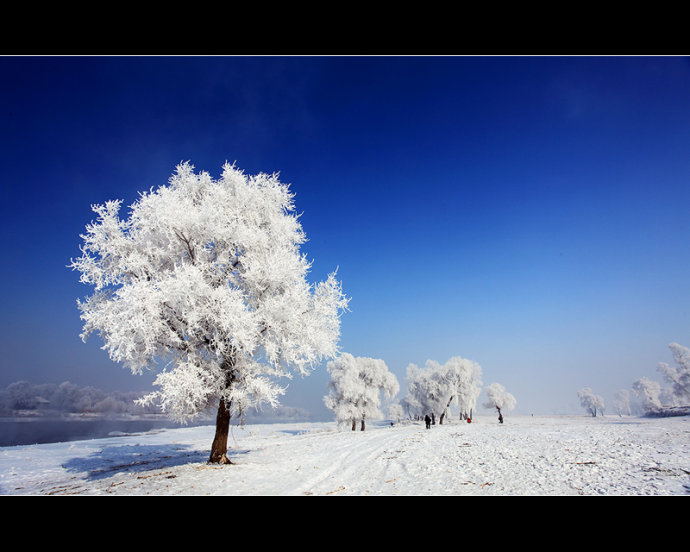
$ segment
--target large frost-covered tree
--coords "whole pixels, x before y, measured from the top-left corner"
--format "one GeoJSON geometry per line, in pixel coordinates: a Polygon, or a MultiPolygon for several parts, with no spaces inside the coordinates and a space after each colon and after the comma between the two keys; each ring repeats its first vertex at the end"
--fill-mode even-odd
{"type": "Polygon", "coordinates": [[[459,357],[454,357],[446,363],[446,366],[452,365],[456,374],[454,379],[456,396],[454,398],[459,408],[459,412],[462,419],[466,419],[471,416],[481,392],[482,379],[482,368],[477,362],[459,357]]]}
{"type": "Polygon", "coordinates": [[[250,176],[226,162],[219,180],[204,172],[195,173],[192,164],[181,163],[167,184],[140,194],[126,218],[119,218],[121,201],[116,200],[92,207],[99,219],[86,227],[80,256],[70,266],[81,273],[80,281],[94,287],[94,293],[78,303],[84,325],[82,340],[98,331],[111,358],[140,374],[144,368],[161,370],[154,383],[160,389],[143,398],[145,403],[157,403],[176,420],[189,420],[215,403],[217,407],[216,430],[209,461],[228,463],[226,453],[230,417],[248,408],[265,404],[276,405],[284,390],[275,379],[309,372],[321,361],[336,356],[340,329],[340,315],[349,303],[333,273],[316,285],[306,281],[310,263],[299,248],[307,240],[294,209],[293,195],[274,173],[250,176]]]}
{"type": "Polygon", "coordinates": [[[487,401],[484,406],[488,408],[496,408],[499,415],[499,421],[503,423],[502,411],[509,411],[516,407],[516,399],[511,393],[507,392],[503,385],[497,383],[493,383],[486,387],[487,401]]]}
{"type": "Polygon", "coordinates": [[[407,395],[402,403],[412,416],[420,416],[431,415],[434,420],[438,417],[441,424],[452,404],[457,404],[459,408],[461,417],[467,418],[475,407],[481,390],[481,366],[476,362],[457,356],[451,358],[443,365],[433,360],[427,360],[423,369],[413,364],[409,365],[407,371],[407,380],[408,388],[407,395]]]}
{"type": "Polygon", "coordinates": [[[407,395],[401,400],[401,404],[411,418],[419,418],[434,412],[436,398],[432,386],[430,370],[423,370],[414,364],[410,364],[407,368],[406,378],[407,384],[407,395]]]}
{"type": "Polygon", "coordinates": [[[662,391],[661,386],[658,382],[645,377],[642,377],[633,383],[632,388],[636,395],[643,411],[648,414],[657,412],[662,408],[662,404],[660,397],[662,391]]]}
{"type": "Polygon", "coordinates": [[[399,392],[399,384],[395,375],[390,372],[383,360],[364,357],[355,357],[348,353],[343,353],[337,358],[327,363],[327,369],[331,377],[329,384],[329,394],[324,397],[324,402],[327,407],[334,412],[339,426],[351,424],[352,431],[356,429],[357,422],[361,422],[361,430],[365,431],[365,420],[380,419],[384,416],[380,410],[381,392],[389,399],[394,397],[399,392]]]}

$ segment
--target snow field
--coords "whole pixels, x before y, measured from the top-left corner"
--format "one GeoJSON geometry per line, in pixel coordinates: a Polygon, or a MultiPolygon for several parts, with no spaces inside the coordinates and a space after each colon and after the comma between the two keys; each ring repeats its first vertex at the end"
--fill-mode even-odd
{"type": "Polygon", "coordinates": [[[494,416],[479,416],[470,425],[456,421],[426,430],[423,423],[393,426],[372,425],[364,432],[338,431],[334,423],[263,424],[233,427],[229,442],[232,466],[219,466],[206,464],[214,427],[206,426],[167,430],[88,441],[0,448],[0,494],[159,495],[281,495],[320,496],[371,495],[677,495],[690,493],[690,417],[651,419],[641,418],[558,416],[550,417],[506,416],[506,423],[500,426],[494,416]]]}

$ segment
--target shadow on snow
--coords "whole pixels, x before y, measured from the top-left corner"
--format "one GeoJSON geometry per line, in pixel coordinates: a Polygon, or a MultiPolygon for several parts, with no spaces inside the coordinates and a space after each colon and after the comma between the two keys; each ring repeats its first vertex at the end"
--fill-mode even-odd
{"type": "MultiPolygon", "coordinates": [[[[209,455],[208,451],[192,449],[189,445],[173,444],[175,445],[133,445],[109,446],[86,457],[69,459],[62,467],[72,473],[86,474],[87,479],[96,480],[112,476],[121,473],[137,473],[189,464],[198,464],[207,462],[209,455]]],[[[228,458],[232,461],[235,456],[249,452],[235,449],[228,449],[228,458]]]]}

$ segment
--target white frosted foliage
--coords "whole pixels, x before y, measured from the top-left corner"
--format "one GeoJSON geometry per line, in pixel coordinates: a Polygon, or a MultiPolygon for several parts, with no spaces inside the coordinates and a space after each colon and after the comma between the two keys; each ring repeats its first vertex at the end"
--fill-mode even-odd
{"type": "Polygon", "coordinates": [[[669,347],[673,355],[676,366],[671,366],[666,363],[660,363],[658,368],[664,377],[672,386],[673,399],[677,404],[686,405],[690,404],[690,349],[677,343],[670,343],[669,347]]]}
{"type": "Polygon", "coordinates": [[[582,407],[595,418],[598,413],[603,414],[605,403],[603,397],[594,393],[591,388],[587,387],[578,390],[578,395],[582,407]]]}
{"type": "Polygon", "coordinates": [[[390,400],[399,392],[399,384],[395,375],[389,372],[384,360],[364,357],[355,357],[348,353],[343,353],[337,358],[327,363],[327,369],[331,377],[329,384],[329,394],[324,397],[324,402],[327,407],[334,412],[338,425],[342,427],[360,421],[384,418],[380,410],[381,394],[390,400]]]}
{"type": "Polygon", "coordinates": [[[487,396],[487,402],[483,405],[487,408],[495,408],[500,411],[509,411],[514,409],[516,405],[516,399],[511,393],[507,392],[504,386],[498,383],[493,383],[484,388],[487,396]]]}
{"type": "Polygon", "coordinates": [[[621,389],[614,393],[614,399],[613,403],[614,407],[619,415],[629,415],[632,413],[631,396],[629,390],[625,389],[621,389]]]}
{"type": "Polygon", "coordinates": [[[657,411],[662,408],[660,397],[662,391],[661,386],[658,382],[645,377],[642,377],[635,381],[631,387],[636,395],[642,409],[646,413],[657,411]]]}
{"type": "Polygon", "coordinates": [[[223,398],[234,412],[263,403],[275,404],[284,391],[275,380],[296,373],[306,375],[318,363],[337,354],[341,314],[348,302],[334,274],[314,286],[306,280],[311,265],[299,248],[307,240],[294,210],[293,195],[275,174],[247,175],[233,165],[225,164],[220,179],[214,179],[206,172],[195,173],[192,165],[183,162],[165,185],[140,194],[126,218],[120,218],[120,200],[92,207],[98,218],[86,227],[80,256],[70,266],[81,273],[80,281],[93,287],[94,293],[78,303],[84,323],[83,340],[98,332],[111,359],[128,367],[135,373],[158,366],[163,367],[154,384],[161,389],[145,397],[144,402],[158,402],[174,419],[185,420],[196,416],[214,399],[223,398]]]}
{"type": "Polygon", "coordinates": [[[410,416],[423,416],[427,415],[444,416],[452,404],[457,405],[461,413],[465,418],[474,409],[481,390],[482,368],[477,362],[457,356],[451,358],[443,365],[433,360],[427,360],[423,370],[413,363],[408,366],[407,373],[408,393],[401,403],[410,416]]]}

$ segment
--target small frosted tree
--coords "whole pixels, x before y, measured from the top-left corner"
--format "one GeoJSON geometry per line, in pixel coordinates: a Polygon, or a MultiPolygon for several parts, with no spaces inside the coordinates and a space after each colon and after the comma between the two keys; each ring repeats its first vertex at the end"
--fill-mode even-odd
{"type": "Polygon", "coordinates": [[[144,397],[142,404],[156,403],[173,418],[182,421],[190,420],[215,403],[217,407],[215,436],[209,461],[225,464],[230,417],[262,404],[278,405],[278,397],[285,391],[275,380],[295,374],[307,375],[316,364],[336,355],[340,329],[340,315],[348,303],[334,274],[314,285],[306,281],[310,265],[299,246],[307,240],[294,210],[293,195],[275,174],[250,176],[226,163],[217,181],[205,172],[195,173],[190,163],[180,164],[167,185],[140,194],[126,219],[119,218],[120,200],[92,206],[99,219],[86,227],[80,256],[70,266],[81,273],[80,282],[94,287],[94,293],[78,304],[84,324],[83,339],[98,331],[111,360],[125,364],[134,374],[157,367],[160,371],[154,383],[161,389],[144,397]]]}
{"type": "Polygon", "coordinates": [[[509,411],[515,408],[516,404],[516,398],[510,393],[499,383],[493,383],[486,387],[487,401],[484,405],[487,408],[496,408],[499,418],[500,423],[503,423],[502,411],[509,411]]]}
{"type": "Polygon", "coordinates": [[[585,387],[578,391],[578,395],[581,405],[591,416],[596,417],[598,412],[603,415],[605,405],[604,398],[599,395],[594,394],[590,387],[585,387]]]}
{"type": "Polygon", "coordinates": [[[355,357],[348,353],[343,353],[337,358],[327,363],[327,369],[331,376],[329,384],[329,394],[324,397],[324,403],[333,412],[340,427],[350,424],[353,432],[356,428],[357,422],[361,422],[361,430],[365,431],[365,421],[371,419],[380,419],[384,417],[380,409],[381,393],[391,400],[399,391],[399,385],[396,377],[388,369],[383,360],[364,357],[355,357]]]}

